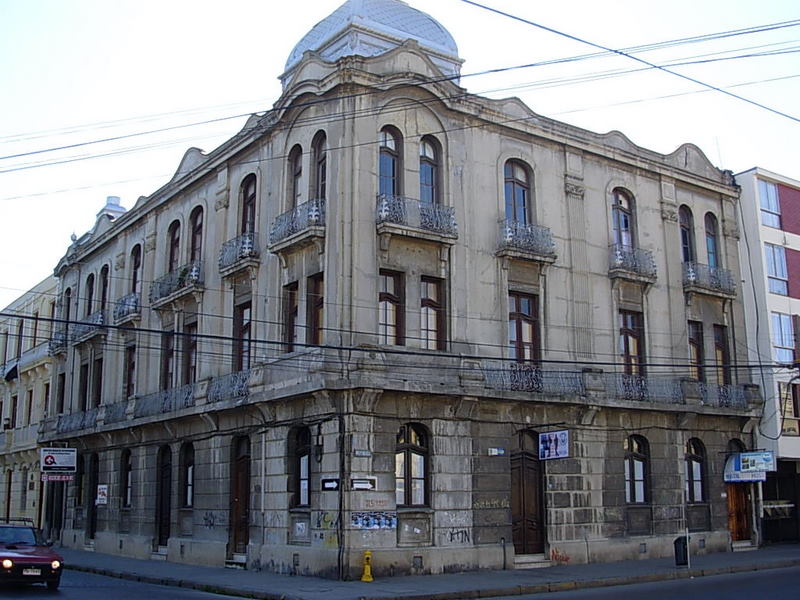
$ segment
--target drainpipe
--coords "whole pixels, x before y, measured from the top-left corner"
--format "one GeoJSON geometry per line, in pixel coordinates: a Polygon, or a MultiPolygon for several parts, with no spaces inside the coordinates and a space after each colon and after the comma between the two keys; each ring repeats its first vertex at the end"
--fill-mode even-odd
{"type": "Polygon", "coordinates": [[[262,430],[261,437],[261,449],[262,453],[261,468],[261,498],[260,498],[262,529],[262,547],[266,545],[266,541],[265,504],[265,490],[266,458],[266,432],[262,430]]]}

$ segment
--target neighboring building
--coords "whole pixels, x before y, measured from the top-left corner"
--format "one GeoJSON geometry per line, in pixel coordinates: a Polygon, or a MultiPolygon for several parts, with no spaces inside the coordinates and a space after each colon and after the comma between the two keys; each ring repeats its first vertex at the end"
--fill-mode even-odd
{"type": "Polygon", "coordinates": [[[727,550],[733,539],[755,538],[748,484],[724,485],[725,454],[752,448],[752,424],[763,410],[758,389],[749,378],[741,297],[735,283],[740,278],[736,186],[730,173],[718,170],[691,144],[665,156],[636,146],[618,131],[600,135],[537,115],[517,99],[493,100],[469,94],[457,84],[461,62],[453,38],[435,20],[397,0],[351,0],[313,28],[290,54],[276,107],[209,154],[189,149],[171,181],[124,213],[108,205],[92,231],[74,242],[56,269],[65,329],[58,331],[52,411],[43,428],[42,443],[66,442],[80,450],[79,473],[66,490],[63,544],[134,556],[346,578],[360,576],[364,550],[373,551],[373,572],[379,576],[518,566],[542,560],[581,562],[671,555],[675,536],[692,529],[691,552],[727,550]]]}
{"type": "Polygon", "coordinates": [[[2,425],[0,432],[0,468],[2,472],[0,484],[0,519],[17,518],[32,518],[38,525],[42,520],[42,488],[37,441],[38,429],[49,405],[51,386],[51,360],[48,354],[48,347],[56,303],[57,280],[50,276],[3,309],[0,315],[0,421],[2,425]]]}
{"type": "Polygon", "coordinates": [[[763,486],[764,541],[800,540],[800,522],[797,515],[800,502],[800,382],[797,378],[800,372],[795,368],[800,297],[800,182],[760,168],[754,168],[735,176],[741,188],[741,203],[743,234],[740,244],[740,259],[743,265],[750,265],[742,273],[750,358],[751,363],[764,366],[753,371],[754,380],[763,386],[765,401],[764,413],[759,423],[758,447],[774,451],[777,460],[777,472],[769,474],[763,486]]]}

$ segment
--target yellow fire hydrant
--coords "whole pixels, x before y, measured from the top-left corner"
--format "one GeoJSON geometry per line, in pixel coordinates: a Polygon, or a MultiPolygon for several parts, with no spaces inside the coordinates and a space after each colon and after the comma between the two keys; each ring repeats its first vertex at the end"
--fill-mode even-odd
{"type": "Polygon", "coordinates": [[[372,551],[364,551],[364,558],[363,573],[361,579],[362,582],[373,582],[371,568],[372,551]]]}

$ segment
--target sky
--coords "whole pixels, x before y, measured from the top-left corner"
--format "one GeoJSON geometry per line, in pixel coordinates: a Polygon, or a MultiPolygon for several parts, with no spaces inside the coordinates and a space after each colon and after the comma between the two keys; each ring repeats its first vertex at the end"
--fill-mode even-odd
{"type": "MultiPolygon", "coordinates": [[[[71,233],[79,236],[91,228],[107,196],[120,196],[123,206],[130,209],[138,197],[151,194],[172,177],[186,149],[195,146],[209,152],[243,127],[247,114],[268,110],[280,96],[279,76],[292,49],[308,30],[338,7],[344,0],[225,0],[0,0],[0,307],[4,307],[50,274],[69,246],[71,233]]],[[[698,145],[715,165],[737,173],[758,166],[800,181],[800,4],[793,0],[675,0],[666,3],[649,0],[564,0],[556,1],[484,0],[484,4],[556,31],[609,48],[622,49],[725,32],[740,32],[720,39],[686,42],[630,51],[634,56],[763,105],[757,106],[620,55],[585,58],[598,48],[458,0],[408,0],[408,4],[433,16],[452,33],[464,61],[461,84],[470,92],[496,98],[517,96],[539,114],[601,133],[617,129],[641,147],[668,154],[687,141],[698,145]],[[480,76],[489,69],[528,66],[480,76]],[[769,30],[751,33],[740,31],[768,25],[769,30]]]]}

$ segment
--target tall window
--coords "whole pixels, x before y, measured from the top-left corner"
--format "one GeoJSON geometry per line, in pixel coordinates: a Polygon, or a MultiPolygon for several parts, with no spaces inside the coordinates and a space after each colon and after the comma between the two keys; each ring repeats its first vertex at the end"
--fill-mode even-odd
{"type": "Polygon", "coordinates": [[[24,340],[24,320],[19,320],[17,324],[16,347],[15,358],[19,359],[22,353],[23,346],[24,340]]]}
{"type": "Polygon", "coordinates": [[[629,504],[645,504],[649,499],[649,492],[647,483],[650,472],[650,448],[646,438],[639,435],[632,435],[625,438],[625,501],[629,504]]]}
{"type": "Polygon", "coordinates": [[[769,288],[770,293],[784,295],[788,295],[788,275],[785,251],[784,247],[767,243],[764,244],[769,288]]]}
{"type": "Polygon", "coordinates": [[[104,265],[101,269],[100,274],[100,310],[105,310],[107,305],[108,298],[109,284],[109,269],[108,265],[104,265]]]}
{"type": "Polygon", "coordinates": [[[251,301],[247,301],[236,305],[234,308],[234,321],[233,325],[234,345],[234,363],[233,367],[234,371],[241,371],[249,368],[251,363],[252,309],[251,301]]]}
{"type": "Polygon", "coordinates": [[[681,241],[682,259],[684,263],[695,262],[694,227],[692,212],[686,205],[682,205],[679,209],[679,221],[681,241]]]}
{"type": "Polygon", "coordinates": [[[62,414],[64,410],[66,395],[66,377],[64,372],[58,374],[57,379],[57,387],[56,410],[56,414],[62,414]]]}
{"type": "Polygon", "coordinates": [[[445,350],[445,315],[443,297],[443,280],[436,278],[422,276],[421,281],[421,322],[420,329],[422,341],[422,347],[428,349],[445,350]]]}
{"type": "Polygon", "coordinates": [[[168,272],[172,272],[176,271],[180,265],[180,222],[176,220],[171,223],[168,230],[168,272]]]}
{"type": "Polygon", "coordinates": [[[189,508],[193,506],[194,500],[194,471],[195,463],[193,443],[187,442],[182,445],[179,456],[180,466],[180,475],[179,479],[180,489],[180,506],[183,508],[189,508]]]}
{"type": "Polygon", "coordinates": [[[190,218],[190,228],[191,232],[190,245],[190,262],[200,261],[202,257],[203,220],[203,208],[198,206],[192,212],[190,218]]]}
{"type": "Polygon", "coordinates": [[[80,365],[79,374],[79,381],[78,398],[80,411],[86,411],[88,407],[89,381],[89,374],[90,370],[88,362],[80,365]]]}
{"type": "Polygon", "coordinates": [[[257,180],[255,174],[249,174],[243,181],[241,185],[241,204],[242,208],[241,213],[240,233],[242,234],[254,232],[256,219],[255,215],[256,209],[257,180]]]}
{"type": "Polygon", "coordinates": [[[101,355],[94,358],[92,370],[92,405],[95,407],[99,407],[102,402],[103,372],[103,357],[101,355]]]}
{"type": "MultiPolygon", "coordinates": [[[[63,295],[62,318],[68,322],[71,317],[71,299],[72,293],[71,288],[67,288],[63,295]]],[[[63,325],[66,327],[66,324],[63,325]]]]}
{"type": "Polygon", "coordinates": [[[321,345],[323,341],[324,321],[324,281],[322,272],[308,278],[307,297],[308,323],[308,344],[315,345],[321,345]]]}
{"type": "Polygon", "coordinates": [[[85,315],[88,316],[93,312],[94,302],[94,296],[95,288],[94,290],[95,279],[94,274],[89,274],[86,280],[85,291],[85,315]]]}
{"type": "Polygon", "coordinates": [[[702,323],[697,321],[688,321],[689,364],[690,377],[698,381],[705,382],[703,331],[702,323]]]}
{"type": "Polygon", "coordinates": [[[130,449],[127,448],[122,450],[120,461],[120,492],[121,504],[123,508],[130,508],[132,497],[132,459],[130,449]]]}
{"type": "Polygon", "coordinates": [[[396,494],[396,503],[398,507],[426,506],[428,502],[428,466],[429,446],[428,433],[422,425],[410,423],[401,426],[397,434],[395,464],[396,494]]]}
{"type": "Polygon", "coordinates": [[[128,345],[125,349],[124,389],[126,398],[133,397],[135,393],[136,367],[136,345],[128,345]]]}
{"type": "Polygon", "coordinates": [[[315,137],[312,145],[313,161],[313,199],[325,199],[327,190],[327,159],[326,136],[324,132],[319,132],[315,137]]]}
{"type": "Polygon", "coordinates": [[[185,322],[181,338],[182,344],[182,357],[181,374],[182,384],[190,384],[195,382],[197,378],[197,342],[198,344],[197,334],[198,326],[195,320],[190,322],[185,322]]]}
{"type": "Polygon", "coordinates": [[[775,312],[771,312],[774,361],[784,363],[794,363],[794,353],[795,343],[792,315],[775,312]]]}
{"type": "Polygon", "coordinates": [[[173,385],[174,359],[174,332],[170,330],[162,331],[161,342],[161,361],[160,382],[162,390],[170,389],[173,385]]]}
{"type": "Polygon", "coordinates": [[[284,286],[284,305],[283,309],[284,313],[284,340],[286,348],[286,352],[292,352],[298,339],[298,283],[294,282],[284,286]]]}
{"type": "Polygon", "coordinates": [[[440,202],[439,193],[439,160],[436,143],[431,138],[423,138],[419,146],[420,154],[420,165],[419,169],[420,185],[420,201],[429,204],[434,204],[440,202]]]}
{"type": "Polygon", "coordinates": [[[530,217],[531,189],[529,170],[524,163],[514,160],[510,160],[505,163],[504,170],[504,181],[505,215],[506,219],[522,224],[527,224],[531,221],[530,217]]]}
{"type": "Polygon", "coordinates": [[[76,471],[74,479],[74,494],[75,506],[82,506],[86,497],[84,488],[85,478],[85,461],[86,457],[78,454],[76,462],[76,471]]]}
{"type": "Polygon", "coordinates": [[[19,396],[15,395],[11,397],[11,403],[10,426],[13,430],[17,425],[18,405],[18,397],[19,396]]]}
{"type": "Polygon", "coordinates": [[[137,244],[133,248],[131,252],[131,282],[130,293],[140,293],[141,290],[142,264],[141,245],[137,244]]]}
{"type": "Polygon", "coordinates": [[[781,402],[781,413],[783,425],[781,435],[787,435],[796,436],[800,435],[800,384],[795,383],[791,384],[780,382],[779,387],[781,402]]]}
{"type": "Polygon", "coordinates": [[[379,165],[379,194],[389,196],[395,196],[401,194],[400,179],[399,180],[400,168],[400,153],[401,147],[400,136],[391,128],[386,127],[382,130],[380,136],[379,165]]]}
{"type": "Polygon", "coordinates": [[[538,296],[514,292],[509,292],[508,299],[508,305],[509,313],[508,322],[509,356],[519,362],[534,362],[540,359],[539,340],[538,296]]]}
{"type": "Polygon", "coordinates": [[[30,347],[32,348],[36,346],[38,342],[38,333],[39,315],[39,311],[34,311],[32,320],[31,321],[31,338],[30,347]]]}
{"type": "Polygon", "coordinates": [[[702,503],[705,499],[705,492],[704,488],[706,455],[703,443],[698,438],[692,438],[686,443],[685,466],[685,474],[684,472],[686,499],[688,503],[702,503]]]}
{"type": "Polygon", "coordinates": [[[717,381],[718,385],[727,385],[731,383],[730,366],[730,356],[727,335],[727,327],[715,324],[714,329],[715,355],[717,381]]]}
{"type": "Polygon", "coordinates": [[[758,180],[758,185],[761,213],[761,221],[763,225],[776,228],[781,228],[781,212],[777,185],[773,183],[762,180],[758,180]]]}
{"type": "Polygon", "coordinates": [[[614,243],[626,247],[633,247],[635,242],[634,221],[634,204],[632,196],[627,192],[618,188],[613,191],[612,217],[614,236],[614,243]]]}
{"type": "Polygon", "coordinates": [[[619,347],[620,357],[622,360],[625,374],[632,375],[644,375],[644,341],[643,337],[644,333],[642,313],[620,310],[619,317],[620,330],[619,331],[619,347]]]}
{"type": "Polygon", "coordinates": [[[292,209],[299,204],[302,192],[301,186],[302,178],[302,148],[298,145],[294,146],[289,155],[289,172],[290,176],[289,183],[289,196],[292,209]]]}
{"type": "Polygon", "coordinates": [[[379,270],[379,340],[381,344],[404,345],[404,314],[405,310],[404,303],[404,282],[402,273],[388,270],[379,270]]]}
{"type": "Polygon", "coordinates": [[[308,507],[310,502],[309,485],[311,446],[311,435],[309,427],[303,427],[295,430],[294,433],[292,458],[293,462],[293,471],[292,475],[293,483],[293,505],[296,507],[308,507]]]}
{"type": "Polygon", "coordinates": [[[720,267],[720,262],[718,240],[718,229],[716,217],[711,213],[707,213],[705,216],[705,230],[706,248],[709,267],[714,268],[720,267]]]}
{"type": "Polygon", "coordinates": [[[26,396],[26,402],[24,420],[24,425],[30,425],[32,421],[33,413],[33,389],[28,389],[26,396]]]}

